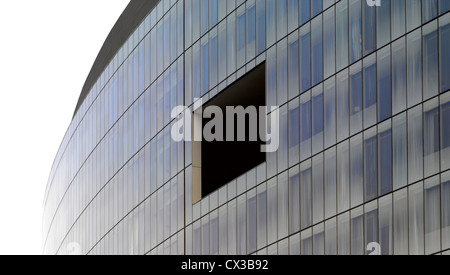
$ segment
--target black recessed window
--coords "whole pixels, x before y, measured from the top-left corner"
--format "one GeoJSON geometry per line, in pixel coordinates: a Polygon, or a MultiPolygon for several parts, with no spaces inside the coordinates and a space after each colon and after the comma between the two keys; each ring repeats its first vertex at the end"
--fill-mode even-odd
{"type": "MultiPolygon", "coordinates": [[[[265,63],[263,63],[242,77],[229,87],[210,100],[203,108],[204,110],[210,106],[215,106],[220,107],[223,113],[223,141],[214,141],[210,142],[203,140],[201,144],[201,167],[202,197],[205,197],[216,190],[266,161],[266,154],[261,151],[261,145],[265,144],[260,137],[259,132],[259,107],[266,106],[265,85],[266,68],[265,63]],[[257,119],[251,119],[249,115],[245,115],[245,132],[246,136],[245,141],[237,141],[237,134],[238,116],[234,116],[234,129],[235,141],[227,141],[227,129],[226,125],[227,113],[227,107],[238,107],[241,106],[247,110],[248,107],[255,107],[257,111],[257,119]],[[250,129],[256,129],[258,130],[257,141],[251,141],[250,134],[250,129]]],[[[214,115],[210,119],[202,118],[202,130],[208,122],[214,118],[214,115]]]]}

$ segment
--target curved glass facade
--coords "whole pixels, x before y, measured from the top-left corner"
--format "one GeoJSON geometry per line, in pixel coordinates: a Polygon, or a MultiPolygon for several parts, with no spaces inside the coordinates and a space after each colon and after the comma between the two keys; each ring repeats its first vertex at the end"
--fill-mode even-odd
{"type": "Polygon", "coordinates": [[[367,245],[374,242],[379,243],[382,254],[446,254],[450,248],[450,45],[450,0],[382,0],[380,7],[371,7],[363,0],[162,0],[147,16],[106,67],[75,115],[64,138],[50,174],[44,204],[44,254],[368,254],[367,245]],[[267,154],[267,161],[193,205],[193,162],[192,143],[174,142],[171,137],[171,110],[178,105],[193,106],[194,98],[203,98],[204,103],[262,62],[266,62],[266,100],[268,106],[280,106],[280,146],[278,152],[267,154]]]}

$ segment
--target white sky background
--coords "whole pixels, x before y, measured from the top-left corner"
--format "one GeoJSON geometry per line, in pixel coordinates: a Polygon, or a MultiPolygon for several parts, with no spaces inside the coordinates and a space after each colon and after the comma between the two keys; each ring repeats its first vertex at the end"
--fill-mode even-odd
{"type": "Polygon", "coordinates": [[[95,59],[109,32],[129,1],[125,0],[0,0],[0,254],[42,254],[42,213],[43,197],[50,170],[62,139],[70,123],[77,100],[85,80],[95,59]]]}

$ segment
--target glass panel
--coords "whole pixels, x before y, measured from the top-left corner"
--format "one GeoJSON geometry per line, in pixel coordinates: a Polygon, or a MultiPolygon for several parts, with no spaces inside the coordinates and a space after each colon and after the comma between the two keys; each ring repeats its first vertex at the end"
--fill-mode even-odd
{"type": "Polygon", "coordinates": [[[289,254],[292,255],[300,255],[300,233],[295,235],[289,238],[289,254]]]}
{"type": "Polygon", "coordinates": [[[276,25],[276,0],[266,0],[266,27],[267,47],[269,47],[273,45],[276,41],[276,30],[277,32],[276,25]]]}
{"type": "Polygon", "coordinates": [[[421,182],[408,188],[409,192],[409,247],[411,255],[424,255],[424,227],[423,206],[424,208],[423,199],[423,183],[421,182]]]}
{"type": "Polygon", "coordinates": [[[373,126],[377,121],[377,76],[376,53],[363,60],[363,81],[364,103],[364,110],[363,114],[364,120],[364,129],[373,126]]]}
{"type": "Polygon", "coordinates": [[[340,159],[337,163],[337,197],[338,213],[342,212],[349,209],[350,205],[350,181],[349,164],[350,166],[349,157],[349,145],[348,141],[338,144],[337,151],[337,159],[340,159]]]}
{"type": "Polygon", "coordinates": [[[349,71],[345,70],[338,74],[336,78],[337,100],[337,140],[338,142],[348,138],[349,134],[349,91],[348,76],[348,72],[349,71]]]}
{"type": "Polygon", "coordinates": [[[440,113],[441,145],[441,171],[446,171],[444,170],[450,169],[450,127],[447,126],[450,125],[450,93],[446,93],[440,97],[440,113]]]}
{"type": "Polygon", "coordinates": [[[391,19],[392,39],[396,39],[401,36],[405,34],[406,15],[405,12],[405,1],[409,2],[405,0],[391,0],[391,19]]]}
{"type": "Polygon", "coordinates": [[[350,56],[350,62],[352,63],[358,60],[362,57],[362,15],[361,13],[362,1],[356,0],[349,0],[349,34],[350,56]]]}
{"type": "Polygon", "coordinates": [[[350,67],[350,135],[354,135],[362,130],[363,117],[362,108],[363,101],[362,80],[363,76],[362,75],[361,66],[361,62],[360,62],[350,67]]]}
{"type": "Polygon", "coordinates": [[[422,105],[408,111],[408,171],[408,175],[409,183],[413,183],[423,178],[423,147],[422,124],[422,105]]]}
{"type": "Polygon", "coordinates": [[[395,195],[393,200],[394,204],[394,255],[408,255],[408,241],[409,237],[408,232],[408,210],[407,189],[403,189],[393,194],[395,195]]]}
{"type": "Polygon", "coordinates": [[[247,200],[246,195],[241,195],[243,196],[238,197],[237,202],[237,255],[243,255],[247,254],[247,246],[246,248],[247,242],[247,219],[246,215],[247,209],[247,200]]]}
{"type": "Polygon", "coordinates": [[[310,157],[311,155],[311,103],[310,92],[307,92],[300,97],[300,160],[304,160],[310,157]]]}
{"type": "Polygon", "coordinates": [[[348,50],[349,44],[349,34],[348,21],[349,23],[348,14],[348,0],[339,1],[336,5],[336,68],[338,71],[348,66],[349,52],[349,48],[348,50]]]}
{"type": "Polygon", "coordinates": [[[424,103],[423,117],[424,121],[424,127],[423,131],[424,135],[424,158],[425,178],[435,174],[439,172],[440,168],[440,161],[439,122],[439,106],[438,97],[428,102],[424,103]]]}
{"type": "Polygon", "coordinates": [[[394,184],[394,191],[404,186],[406,186],[407,182],[407,156],[408,148],[407,139],[407,135],[406,112],[400,115],[393,118],[393,162],[394,184]]]}
{"type": "Polygon", "coordinates": [[[289,166],[291,167],[299,162],[299,155],[300,133],[300,122],[299,124],[300,114],[299,99],[297,98],[289,103],[289,129],[288,127],[289,133],[289,166]]]}
{"type": "Polygon", "coordinates": [[[325,240],[324,223],[320,223],[322,224],[316,225],[313,229],[313,255],[324,255],[325,253],[324,248],[325,250],[325,240]]]}
{"type": "Polygon", "coordinates": [[[307,24],[300,29],[300,93],[302,93],[309,89],[311,85],[311,45],[310,30],[310,26],[311,25],[307,24]]]}
{"type": "Polygon", "coordinates": [[[387,46],[379,51],[377,57],[377,67],[378,89],[378,121],[383,121],[391,116],[392,110],[391,102],[392,98],[391,91],[391,63],[390,46],[387,46]]]}
{"type": "Polygon", "coordinates": [[[365,200],[366,202],[376,198],[378,195],[378,165],[377,152],[378,154],[377,145],[377,131],[376,127],[371,129],[364,132],[364,171],[365,193],[365,200]]]}
{"type": "Polygon", "coordinates": [[[421,1],[419,0],[409,0],[407,1],[406,2],[406,8],[407,32],[408,32],[420,26],[421,22],[421,1]]]}
{"type": "MultiPolygon", "coordinates": [[[[266,41],[266,30],[265,9],[266,1],[256,1],[256,54],[258,55],[262,53],[265,49],[266,41]]],[[[219,3],[223,2],[225,1],[219,1],[219,3]]]]}
{"type": "Polygon", "coordinates": [[[450,248],[450,172],[447,172],[441,175],[441,198],[442,220],[442,249],[444,250],[450,248]]]}
{"type": "Polygon", "coordinates": [[[238,8],[237,13],[236,32],[237,40],[236,44],[237,50],[237,67],[238,69],[242,67],[245,63],[246,59],[246,19],[245,6],[242,6],[238,8]]]}
{"type": "Polygon", "coordinates": [[[327,219],[331,217],[336,215],[337,211],[337,200],[336,202],[337,194],[337,189],[336,179],[337,175],[336,166],[336,148],[331,148],[325,152],[325,174],[324,172],[325,180],[325,218],[327,219]]]}
{"type": "Polygon", "coordinates": [[[333,77],[326,81],[324,85],[324,126],[325,148],[328,148],[336,143],[336,99],[335,82],[335,78],[333,77]]]}
{"type": "Polygon", "coordinates": [[[440,251],[441,249],[441,205],[440,201],[441,195],[439,176],[435,177],[425,181],[425,247],[425,254],[432,254],[440,251]]]}
{"type": "Polygon", "coordinates": [[[359,134],[350,140],[350,168],[351,172],[350,176],[351,182],[351,206],[354,207],[359,205],[363,203],[364,193],[364,181],[363,174],[364,176],[363,166],[364,162],[363,161],[363,149],[362,134],[359,134]]]}
{"type": "Polygon", "coordinates": [[[336,51],[335,40],[336,40],[335,35],[335,12],[334,7],[325,11],[323,21],[324,19],[324,32],[323,36],[324,40],[324,77],[325,79],[329,77],[335,73],[336,61],[335,55],[336,51]]]}
{"type": "Polygon", "coordinates": [[[378,48],[379,48],[388,43],[391,41],[391,31],[390,33],[391,27],[391,12],[390,8],[391,5],[384,3],[379,7],[377,7],[377,44],[378,48]]]}
{"type": "Polygon", "coordinates": [[[323,156],[324,155],[320,154],[314,157],[312,161],[312,183],[313,205],[313,224],[316,224],[324,219],[324,183],[323,156]]]}
{"type": "Polygon", "coordinates": [[[392,44],[392,94],[393,92],[392,101],[393,108],[392,110],[393,114],[399,113],[406,109],[406,99],[407,95],[406,88],[406,53],[405,38],[401,38],[392,44]]]}
{"type": "Polygon", "coordinates": [[[277,179],[275,178],[270,180],[267,184],[267,223],[268,243],[271,244],[278,240],[278,228],[277,224],[278,220],[277,214],[278,216],[277,187],[277,179]]]}
{"type": "Polygon", "coordinates": [[[247,11],[246,9],[247,15],[246,21],[247,25],[246,35],[247,43],[246,41],[247,49],[247,61],[249,61],[255,58],[256,33],[255,30],[255,19],[256,13],[255,2],[256,1],[252,0],[247,3],[247,11]]]}
{"type": "Polygon", "coordinates": [[[408,91],[408,107],[411,107],[421,102],[422,100],[422,48],[421,33],[420,29],[410,33],[407,37],[407,61],[408,91]]]}
{"type": "Polygon", "coordinates": [[[393,178],[392,145],[392,135],[391,122],[390,120],[383,123],[378,126],[378,175],[379,195],[383,196],[384,195],[390,193],[393,189],[393,178]]]}
{"type": "Polygon", "coordinates": [[[287,0],[277,0],[277,39],[279,40],[286,36],[287,32],[287,17],[288,19],[287,12],[287,0]]]}
{"type": "Polygon", "coordinates": [[[292,234],[296,232],[300,231],[300,186],[299,167],[297,166],[289,170],[289,234],[292,234]]]}
{"type": "Polygon", "coordinates": [[[267,199],[266,184],[264,183],[258,187],[257,190],[257,244],[257,248],[260,249],[266,246],[267,242],[267,229],[266,231],[267,225],[267,199]]]}
{"type": "Polygon", "coordinates": [[[228,238],[227,242],[228,248],[228,255],[236,255],[237,253],[237,203],[236,198],[228,203],[228,238]]]}
{"type": "Polygon", "coordinates": [[[312,89],[312,154],[314,155],[323,150],[323,144],[324,118],[323,95],[323,88],[322,84],[312,89]]]}
{"type": "Polygon", "coordinates": [[[334,219],[328,220],[325,223],[325,255],[337,255],[337,231],[336,218],[332,218],[334,219]]]}
{"type": "Polygon", "coordinates": [[[299,10],[299,0],[288,0],[288,10],[287,8],[288,14],[288,32],[291,32],[299,26],[298,14],[299,10]]]}
{"type": "MultiPolygon", "coordinates": [[[[379,224],[378,215],[378,201],[374,201],[365,206],[365,216],[364,218],[365,222],[364,226],[365,230],[365,240],[364,244],[366,247],[371,243],[376,242],[374,243],[379,243],[379,234],[378,229],[379,227],[378,222],[379,224]]],[[[374,251],[366,251],[366,254],[370,254],[374,251]]]]}
{"type": "Polygon", "coordinates": [[[438,41],[437,24],[436,20],[422,27],[423,47],[423,80],[424,101],[438,94],[439,86],[439,75],[438,68],[439,70],[438,59],[438,41]]]}
{"type": "MultiPolygon", "coordinates": [[[[364,56],[373,52],[376,48],[376,27],[375,29],[376,23],[376,19],[375,15],[376,13],[376,9],[370,6],[363,3],[363,56],[364,56]]],[[[387,5],[386,3],[383,4],[387,5]]]]}
{"type": "Polygon", "coordinates": [[[285,172],[278,177],[278,223],[277,221],[278,227],[278,239],[282,239],[288,236],[289,232],[289,191],[288,178],[288,174],[289,173],[285,172]]]}
{"type": "MultiPolygon", "coordinates": [[[[447,61],[450,60],[450,51],[446,50],[450,47],[450,14],[447,14],[439,19],[439,41],[440,73],[440,79],[441,87],[440,92],[444,92],[450,89],[450,79],[446,76],[450,75],[450,62],[447,61]]],[[[449,6],[450,2],[446,1],[447,5],[449,6]]]]}
{"type": "Polygon", "coordinates": [[[227,69],[228,75],[230,75],[236,71],[236,16],[235,12],[232,12],[227,18],[227,69]]]}
{"type": "Polygon", "coordinates": [[[302,25],[308,21],[309,21],[310,17],[311,7],[311,0],[300,0],[299,10],[300,18],[300,25],[302,25]]]}
{"type": "Polygon", "coordinates": [[[392,213],[393,209],[392,204],[392,195],[387,195],[389,196],[384,197],[379,200],[379,238],[380,242],[379,243],[381,247],[381,255],[393,255],[393,218],[392,213]]]}
{"type": "MultiPolygon", "coordinates": [[[[322,34],[323,36],[322,29],[322,17],[321,15],[312,20],[311,27],[311,36],[312,58],[312,82],[313,86],[319,83],[323,80],[323,55],[322,34]]],[[[312,1],[315,3],[320,1],[312,1]]]]}
{"type": "Polygon", "coordinates": [[[312,228],[309,229],[302,232],[301,233],[301,255],[313,255],[313,238],[312,233],[313,235],[312,228]]]}
{"type": "Polygon", "coordinates": [[[300,62],[299,57],[299,47],[298,32],[296,31],[288,37],[288,55],[287,59],[288,65],[288,80],[289,100],[299,95],[299,66],[300,62]]]}
{"type": "Polygon", "coordinates": [[[350,246],[350,213],[348,212],[338,216],[338,254],[341,255],[350,255],[351,251],[350,246]]]}
{"type": "Polygon", "coordinates": [[[364,255],[365,253],[364,236],[364,216],[363,207],[360,207],[356,209],[351,211],[351,254],[354,255],[364,255]]]}
{"type": "Polygon", "coordinates": [[[227,224],[228,218],[227,209],[227,205],[223,205],[225,206],[220,207],[219,212],[219,255],[227,255],[228,253],[228,239],[227,241],[228,235],[227,224]]]}
{"type": "Polygon", "coordinates": [[[277,97],[278,101],[277,102],[278,106],[282,105],[287,102],[288,84],[288,63],[287,59],[288,55],[287,50],[287,39],[284,39],[277,44],[277,97]]]}
{"type": "Polygon", "coordinates": [[[301,204],[300,208],[301,212],[301,229],[309,228],[312,224],[312,207],[311,194],[312,190],[311,181],[311,161],[307,161],[302,163],[300,167],[300,200],[301,204]]]}
{"type": "Polygon", "coordinates": [[[422,15],[423,13],[422,22],[424,23],[429,21],[433,19],[437,16],[438,9],[438,0],[428,0],[426,1],[422,1],[422,15]]]}

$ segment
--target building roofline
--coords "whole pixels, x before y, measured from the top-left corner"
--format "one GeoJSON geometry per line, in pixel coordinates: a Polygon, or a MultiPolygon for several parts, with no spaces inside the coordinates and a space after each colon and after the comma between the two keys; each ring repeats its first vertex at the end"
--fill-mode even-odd
{"type": "Polygon", "coordinates": [[[115,24],[105,41],[93,65],[80,94],[73,116],[75,117],[80,107],[94,85],[104,70],[130,36],[154,7],[155,7],[159,0],[131,0],[130,2],[115,24]]]}

